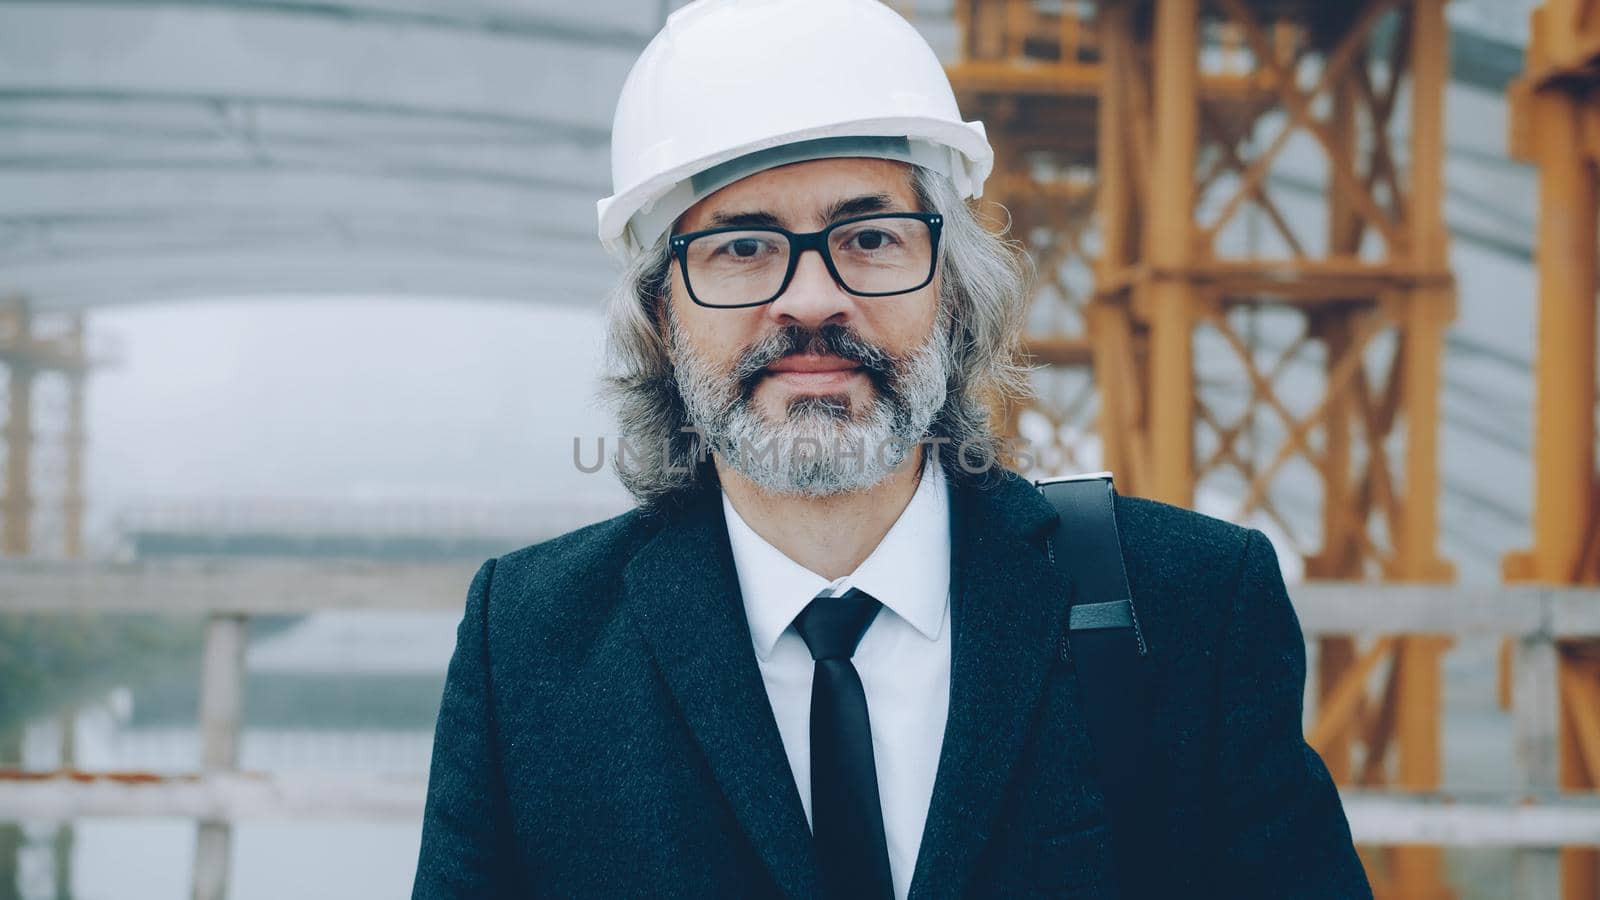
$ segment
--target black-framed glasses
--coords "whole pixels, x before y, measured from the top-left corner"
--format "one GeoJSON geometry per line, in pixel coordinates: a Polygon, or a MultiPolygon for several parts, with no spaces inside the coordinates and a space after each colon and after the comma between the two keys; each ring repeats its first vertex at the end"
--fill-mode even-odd
{"type": "Polygon", "coordinates": [[[787,289],[803,252],[817,249],[833,279],[849,294],[866,297],[890,296],[916,291],[933,281],[942,223],[941,215],[916,212],[877,213],[844,219],[813,233],[795,233],[778,227],[726,226],[672,236],[669,247],[678,261],[691,299],[698,305],[719,308],[751,307],[773,302],[787,289]]]}

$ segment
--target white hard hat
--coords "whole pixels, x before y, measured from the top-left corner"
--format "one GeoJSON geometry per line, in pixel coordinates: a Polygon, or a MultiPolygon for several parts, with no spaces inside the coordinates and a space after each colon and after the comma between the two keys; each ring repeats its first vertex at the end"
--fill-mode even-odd
{"type": "Polygon", "coordinates": [[[635,63],[622,88],[614,118],[611,147],[613,196],[598,201],[599,238],[610,253],[623,259],[648,247],[693,203],[740,178],[777,165],[823,157],[872,156],[922,164],[949,177],[961,197],[978,197],[994,160],[982,123],[962,121],[951,85],[936,55],[915,28],[877,0],[697,0],[672,14],[635,63]]]}

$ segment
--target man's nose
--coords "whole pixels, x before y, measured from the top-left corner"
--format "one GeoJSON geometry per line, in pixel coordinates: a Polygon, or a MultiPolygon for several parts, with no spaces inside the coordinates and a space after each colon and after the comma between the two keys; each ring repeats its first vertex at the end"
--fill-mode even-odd
{"type": "Polygon", "coordinates": [[[847,319],[855,299],[835,281],[819,250],[803,251],[796,263],[796,270],[788,286],[778,298],[768,305],[767,314],[783,322],[791,322],[814,328],[826,322],[847,319]]]}

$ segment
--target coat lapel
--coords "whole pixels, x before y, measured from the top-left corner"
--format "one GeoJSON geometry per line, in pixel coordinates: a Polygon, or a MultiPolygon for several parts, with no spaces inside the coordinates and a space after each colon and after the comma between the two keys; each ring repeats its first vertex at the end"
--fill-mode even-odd
{"type": "Polygon", "coordinates": [[[706,490],[674,514],[626,566],[623,575],[627,604],[716,780],[754,846],[784,892],[791,897],[812,897],[816,884],[810,832],[754,654],[718,491],[706,490]]]}
{"type": "Polygon", "coordinates": [[[1052,564],[1042,548],[1044,532],[1058,517],[1033,484],[1014,473],[1006,472],[999,483],[983,489],[956,483],[951,484],[953,647],[949,713],[930,807],[910,892],[912,900],[955,897],[961,893],[975,860],[990,835],[999,802],[1024,743],[1028,724],[1046,676],[1063,645],[1071,584],[1052,564]]]}
{"type": "MultiPolygon", "coordinates": [[[[1008,471],[998,483],[983,489],[952,481],[950,487],[952,539],[952,670],[949,712],[931,803],[910,891],[912,900],[958,897],[987,839],[1050,667],[1063,646],[1072,583],[1056,570],[1042,550],[1044,531],[1056,522],[1056,513],[1028,480],[1008,471]]],[[[624,568],[625,602],[724,795],[781,889],[791,897],[813,897],[817,888],[810,833],[754,655],[718,493],[713,488],[674,514],[624,568]]],[[[1070,667],[1061,667],[1053,677],[1072,678],[1070,667]]]]}

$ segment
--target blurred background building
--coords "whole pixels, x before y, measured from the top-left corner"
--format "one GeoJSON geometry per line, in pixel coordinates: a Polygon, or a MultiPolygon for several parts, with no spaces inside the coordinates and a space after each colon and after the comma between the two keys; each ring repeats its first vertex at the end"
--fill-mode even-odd
{"type": "MultiPolygon", "coordinates": [[[[628,508],[611,473],[581,470],[612,426],[592,397],[604,352],[598,310],[615,270],[594,239],[594,201],[609,193],[608,132],[616,92],[637,52],[679,3],[639,0],[14,2],[0,2],[0,362],[6,382],[1,572],[0,690],[0,793],[0,897],[391,897],[409,892],[433,720],[462,595],[476,562],[628,508]],[[292,799],[229,826],[197,814],[174,777],[235,769],[392,779],[349,801],[360,814],[285,821],[292,799]],[[164,795],[109,781],[101,798],[18,775],[60,769],[153,774],[164,795]]],[[[1588,3],[1548,0],[1539,30],[1532,0],[1367,0],[1345,4],[1244,0],[903,0],[895,3],[946,60],[967,117],[984,119],[1001,157],[985,208],[1029,246],[1040,275],[1028,333],[1039,399],[1006,419],[1038,452],[1038,476],[1111,467],[1122,487],[1266,529],[1293,581],[1475,584],[1592,582],[1595,191],[1586,119],[1588,3]],[[1536,330],[1557,297],[1568,297],[1563,346],[1536,330]],[[1569,201],[1569,232],[1546,231],[1551,197],[1569,201]]],[[[1307,732],[1346,786],[1413,791],[1515,790],[1521,736],[1510,699],[1514,655],[1497,634],[1462,638],[1313,636],[1307,732]]],[[[1384,849],[1362,848],[1382,897],[1508,897],[1525,858],[1511,846],[1384,849]]],[[[1559,777],[1571,787],[1600,778],[1600,678],[1581,645],[1559,651],[1564,714],[1559,777]]],[[[1565,897],[1598,897],[1592,856],[1567,853],[1565,897]]]]}

